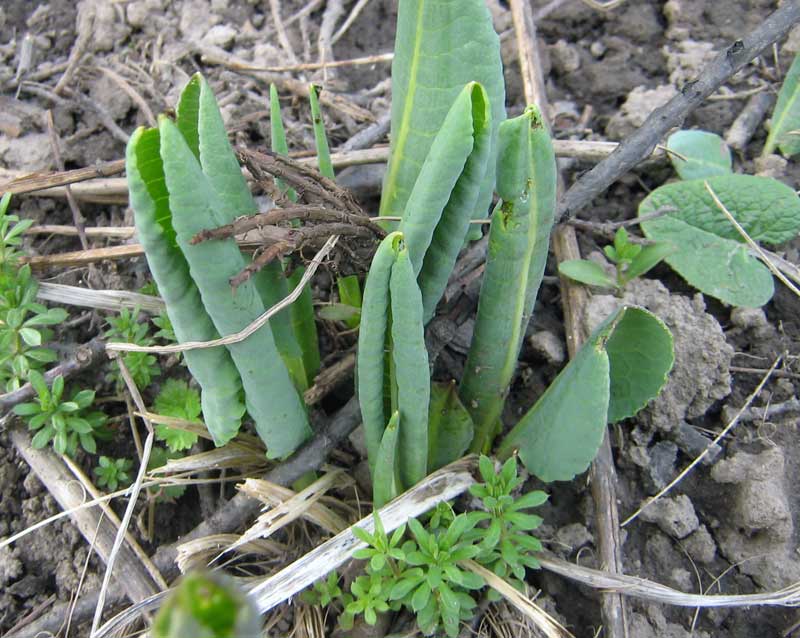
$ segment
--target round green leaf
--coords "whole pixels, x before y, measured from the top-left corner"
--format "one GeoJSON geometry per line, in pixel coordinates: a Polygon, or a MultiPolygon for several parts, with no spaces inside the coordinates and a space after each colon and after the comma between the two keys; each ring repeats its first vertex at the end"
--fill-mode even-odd
{"type": "Polygon", "coordinates": [[[723,139],[714,133],[698,130],[678,131],[670,136],[667,142],[667,148],[675,153],[669,153],[669,158],[680,177],[685,180],[705,178],[732,173],[732,156],[729,148],[723,139]]]}
{"type": "Polygon", "coordinates": [[[42,342],[42,338],[41,333],[37,330],[33,328],[28,327],[24,327],[19,330],[20,335],[27,345],[35,347],[40,346],[42,342]]]}
{"type": "Polygon", "coordinates": [[[641,308],[627,308],[622,318],[605,344],[610,364],[610,401],[608,411],[608,421],[612,423],[634,415],[659,393],[666,382],[668,374],[674,362],[673,340],[670,331],[656,316],[641,308]]]}

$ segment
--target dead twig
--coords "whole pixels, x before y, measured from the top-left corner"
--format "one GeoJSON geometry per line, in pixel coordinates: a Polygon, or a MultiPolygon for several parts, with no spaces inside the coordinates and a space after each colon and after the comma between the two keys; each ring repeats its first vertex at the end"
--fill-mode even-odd
{"type": "MultiPolygon", "coordinates": [[[[621,543],[619,537],[619,520],[616,502],[616,474],[607,427],[598,453],[590,468],[600,556],[603,565],[613,572],[622,572],[621,543]]],[[[544,115],[544,120],[549,121],[549,103],[530,3],[523,0],[511,0],[511,8],[518,48],[526,99],[537,104],[544,115]]],[[[571,358],[576,355],[586,336],[582,331],[582,316],[589,298],[586,289],[564,281],[562,276],[562,304],[564,309],[568,348],[571,358]]],[[[616,594],[604,594],[601,599],[601,609],[605,631],[612,638],[628,638],[627,612],[624,600],[616,594]]],[[[580,258],[574,228],[562,226],[555,230],[554,247],[558,261],[580,258]]],[[[559,190],[564,186],[559,174],[559,190]]]]}

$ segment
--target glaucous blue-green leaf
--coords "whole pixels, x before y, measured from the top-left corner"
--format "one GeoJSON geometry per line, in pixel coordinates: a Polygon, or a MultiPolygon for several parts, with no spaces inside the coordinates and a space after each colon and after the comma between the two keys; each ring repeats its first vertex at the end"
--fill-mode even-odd
{"type": "MultiPolygon", "coordinates": [[[[648,239],[670,242],[676,247],[676,251],[666,257],[666,262],[692,285],[703,292],[732,305],[758,307],[772,298],[774,287],[770,271],[753,256],[737,231],[716,204],[705,186],[704,180],[689,180],[662,186],[651,193],[639,206],[639,217],[665,207],[671,207],[676,210],[658,218],[642,222],[641,226],[648,239]]],[[[794,237],[800,229],[800,199],[791,188],[775,179],[736,174],[709,178],[707,182],[730,213],[756,242],[781,243],[794,237]]]]}
{"type": "Polygon", "coordinates": [[[428,429],[428,473],[438,469],[458,459],[466,452],[473,437],[474,427],[471,416],[461,402],[458,396],[455,383],[439,383],[433,382],[431,386],[428,429]]]}
{"type": "MultiPolygon", "coordinates": [[[[479,82],[485,89],[491,103],[493,141],[500,122],[505,118],[505,94],[499,38],[493,29],[491,16],[484,0],[435,1],[429,0],[400,0],[392,73],[392,111],[390,157],[384,182],[380,211],[381,215],[404,216],[407,202],[433,141],[453,101],[468,82],[479,82]]],[[[494,164],[490,160],[476,205],[481,217],[489,206],[494,183],[494,164]]]]}
{"type": "MultiPolygon", "coordinates": [[[[264,305],[253,282],[248,280],[233,291],[228,280],[244,268],[246,262],[233,239],[215,240],[192,244],[191,240],[201,230],[218,226],[226,215],[221,209],[223,205],[215,190],[208,181],[180,130],[167,118],[161,117],[159,123],[163,169],[178,244],[189,265],[191,277],[199,289],[203,304],[219,333],[225,336],[242,330],[264,312],[264,305]]],[[[245,404],[271,457],[282,457],[294,451],[310,434],[307,415],[278,351],[270,328],[267,324],[245,340],[227,347],[240,374],[245,392],[245,404]]]]}
{"type": "Polygon", "coordinates": [[[770,131],[764,149],[764,155],[774,152],[776,146],[786,155],[794,155],[800,152],[800,53],[795,58],[784,79],[771,120],[770,131]]]}
{"type": "MultiPolygon", "coordinates": [[[[160,138],[158,129],[141,129],[136,130],[128,144],[126,156],[126,171],[131,202],[138,237],[144,248],[147,261],[160,293],[165,302],[167,312],[179,342],[212,340],[218,338],[219,334],[203,305],[199,291],[191,277],[188,264],[176,243],[168,194],[160,153],[160,138]]],[[[222,445],[234,437],[238,431],[245,407],[241,400],[241,379],[228,351],[224,348],[190,350],[184,353],[186,364],[202,389],[201,398],[204,421],[216,444],[222,445]]]]}
{"type": "Polygon", "coordinates": [[[206,574],[196,573],[187,575],[170,595],[154,619],[151,631],[153,638],[185,638],[189,636],[193,638],[258,638],[262,635],[260,617],[254,605],[230,578],[216,572],[206,574]]]}
{"type": "Polygon", "coordinates": [[[625,310],[624,317],[617,324],[606,343],[610,366],[610,401],[608,411],[608,422],[612,423],[633,416],[660,392],[666,382],[674,361],[673,339],[670,331],[657,316],[640,308],[630,307],[625,310]]]}
{"type": "Polygon", "coordinates": [[[400,229],[404,234],[415,274],[422,293],[425,321],[430,321],[462,247],[490,158],[491,134],[490,104],[485,90],[478,83],[469,83],[456,97],[435,137],[406,204],[400,229]]]}
{"type": "Polygon", "coordinates": [[[680,130],[668,137],[667,146],[669,158],[678,174],[684,180],[705,178],[732,173],[732,156],[729,148],[723,139],[714,133],[700,130],[680,130]]]}
{"type": "MultiPolygon", "coordinates": [[[[220,110],[213,92],[206,79],[199,73],[193,76],[182,93],[177,109],[176,124],[201,165],[204,174],[219,198],[218,220],[220,225],[232,222],[236,217],[254,214],[258,210],[229,141],[220,110]]],[[[277,346],[295,384],[302,392],[311,382],[306,370],[302,352],[292,327],[292,311],[286,310],[271,318],[269,323],[277,346]]],[[[268,264],[253,276],[253,281],[265,307],[270,307],[288,296],[288,287],[280,264],[277,260],[268,264]]]]}
{"type": "Polygon", "coordinates": [[[375,460],[375,470],[373,474],[373,508],[377,510],[398,495],[401,490],[398,474],[398,462],[399,421],[400,417],[399,412],[395,411],[389,421],[384,430],[375,460]]]}
{"type": "Polygon", "coordinates": [[[546,262],[555,204],[556,180],[555,158],[549,134],[536,107],[528,107],[521,116],[503,122],[499,130],[497,166],[498,193],[503,199],[493,213],[486,266],[482,283],[475,329],[459,391],[461,399],[472,415],[476,433],[471,448],[473,452],[488,452],[516,366],[524,334],[532,313],[546,262]]]}
{"type": "Polygon", "coordinates": [[[643,309],[624,306],[601,324],[533,406],[502,441],[497,456],[506,457],[516,450],[528,470],[544,481],[567,480],[586,470],[599,449],[608,420],[609,408],[613,406],[614,416],[634,412],[657,394],[672,363],[670,336],[658,319],[643,309]],[[654,339],[653,350],[648,353],[649,343],[621,344],[625,339],[654,339]],[[624,378],[632,373],[644,376],[642,382],[623,383],[624,378]]]}

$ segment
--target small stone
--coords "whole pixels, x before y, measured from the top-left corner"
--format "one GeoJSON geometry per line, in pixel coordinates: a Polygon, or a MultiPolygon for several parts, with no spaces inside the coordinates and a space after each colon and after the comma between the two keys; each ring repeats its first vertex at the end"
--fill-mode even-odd
{"type": "Polygon", "coordinates": [[[145,1],[138,1],[136,2],[132,2],[126,6],[126,19],[129,25],[138,28],[142,28],[147,24],[149,17],[149,11],[145,1]]]}
{"type": "Polygon", "coordinates": [[[585,526],[579,523],[575,523],[559,528],[555,535],[556,542],[565,548],[569,548],[567,552],[571,553],[576,551],[582,547],[593,543],[593,536],[585,526]]]}
{"type": "Polygon", "coordinates": [[[27,493],[32,497],[36,496],[42,493],[43,490],[43,486],[35,473],[31,472],[27,473],[23,481],[23,486],[27,493]]]}
{"type": "Polygon", "coordinates": [[[563,75],[572,73],[579,69],[581,64],[580,55],[578,48],[561,39],[548,48],[554,70],[563,75]]]}
{"type": "Polygon", "coordinates": [[[214,25],[203,37],[202,42],[207,45],[221,47],[219,48],[228,49],[233,43],[237,34],[236,30],[227,25],[214,25]]]}
{"type": "Polygon", "coordinates": [[[606,134],[615,139],[622,139],[641,126],[653,110],[666,104],[676,93],[675,87],[671,85],[664,85],[651,89],[641,86],[634,88],[629,94],[618,113],[612,116],[606,128],[606,134]]]}
{"type": "Polygon", "coordinates": [[[680,421],[678,427],[673,433],[673,439],[682,452],[688,456],[694,458],[698,456],[708,449],[708,451],[701,461],[702,465],[711,465],[721,453],[722,449],[720,445],[715,443],[708,447],[713,442],[701,433],[694,427],[684,421],[680,421]]]}
{"type": "Polygon", "coordinates": [[[529,339],[529,343],[534,352],[543,358],[550,364],[561,365],[565,360],[565,352],[564,345],[561,339],[552,332],[545,330],[534,333],[529,339]]]}
{"type": "Polygon", "coordinates": [[[755,161],[755,175],[763,177],[770,177],[776,179],[780,179],[784,178],[787,172],[788,160],[775,154],[771,154],[764,157],[758,156],[755,161]]]}
{"type": "Polygon", "coordinates": [[[591,54],[596,58],[602,57],[606,53],[607,48],[603,42],[598,39],[591,44],[589,49],[591,54]]]}
{"type": "Polygon", "coordinates": [[[711,478],[719,483],[741,483],[747,481],[754,481],[761,482],[783,477],[785,461],[782,451],[776,447],[772,447],[758,454],[753,454],[745,452],[738,452],[735,456],[718,462],[711,470],[711,478]]]}
{"type": "Polygon", "coordinates": [[[665,487],[675,474],[675,466],[678,448],[675,444],[669,441],[659,441],[648,450],[648,455],[650,458],[650,463],[646,466],[649,476],[657,490],[665,487]]]}
{"type": "Polygon", "coordinates": [[[743,329],[749,329],[760,328],[766,326],[768,322],[763,309],[759,308],[735,307],[731,313],[731,321],[734,326],[743,329]]]}
{"type": "Polygon", "coordinates": [[[0,587],[4,588],[9,583],[21,576],[23,572],[23,564],[15,555],[12,549],[7,546],[0,549],[0,587]]]}
{"type": "Polygon", "coordinates": [[[645,521],[654,523],[666,534],[676,539],[684,538],[698,528],[699,522],[691,501],[686,495],[681,495],[674,498],[661,498],[644,508],[640,514],[640,518],[645,521]]]}
{"type": "Polygon", "coordinates": [[[716,545],[710,533],[705,525],[700,525],[696,530],[682,541],[682,545],[694,562],[705,564],[712,562],[716,555],[716,545]]]}

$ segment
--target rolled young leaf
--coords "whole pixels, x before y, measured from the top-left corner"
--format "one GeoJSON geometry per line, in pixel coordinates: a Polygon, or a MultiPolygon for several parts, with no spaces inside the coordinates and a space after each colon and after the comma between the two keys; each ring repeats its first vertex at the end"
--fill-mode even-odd
{"type": "MultiPolygon", "coordinates": [[[[215,191],[208,182],[183,135],[171,121],[163,116],[160,120],[161,153],[173,222],[179,245],[189,265],[191,276],[199,288],[204,305],[219,332],[224,335],[240,331],[264,312],[264,306],[252,281],[246,281],[233,292],[228,279],[242,270],[246,263],[233,239],[206,241],[192,246],[191,240],[199,230],[220,226],[222,214],[220,209],[222,205],[215,191]]],[[[266,444],[270,457],[281,457],[294,451],[311,432],[304,408],[278,352],[269,326],[264,326],[244,341],[227,346],[242,378],[248,411],[255,421],[257,431],[266,444]]]]}
{"type": "MultiPolygon", "coordinates": [[[[199,292],[190,275],[188,264],[176,244],[160,153],[160,139],[158,129],[140,129],[135,131],[128,144],[126,155],[126,171],[131,202],[138,237],[144,248],[149,267],[163,299],[178,342],[211,340],[220,337],[204,307],[199,292]]],[[[237,434],[245,407],[240,399],[241,379],[227,349],[220,347],[211,349],[198,349],[186,351],[184,357],[191,373],[201,387],[201,401],[204,421],[217,446],[223,445],[237,434]]]]}
{"type": "Polygon", "coordinates": [[[456,98],[434,140],[408,200],[400,229],[404,233],[414,269],[422,294],[425,322],[429,321],[444,290],[468,230],[470,218],[477,202],[482,182],[487,170],[491,147],[491,116],[489,98],[481,85],[473,82],[467,85],[456,98]]]}
{"type": "Polygon", "coordinates": [[[404,247],[398,254],[392,267],[390,280],[392,355],[397,389],[397,404],[400,414],[399,449],[399,476],[406,490],[427,476],[428,425],[428,415],[430,396],[430,374],[424,336],[422,297],[413,272],[408,249],[404,247]]]}
{"type": "Polygon", "coordinates": [[[471,451],[488,451],[516,366],[525,330],[531,316],[545,266],[554,213],[556,181],[555,158],[550,138],[536,107],[528,107],[520,117],[505,121],[501,126],[498,143],[497,190],[503,200],[494,213],[490,230],[486,267],[482,284],[474,333],[459,393],[462,401],[472,415],[476,427],[471,451]]]}
{"type": "Polygon", "coordinates": [[[402,233],[394,232],[383,239],[374,256],[365,284],[362,307],[362,317],[359,333],[357,363],[357,387],[370,469],[374,473],[376,457],[388,418],[384,404],[384,374],[386,335],[389,318],[389,287],[392,268],[403,238],[402,233]]]}
{"type": "Polygon", "coordinates": [[[397,496],[400,492],[400,483],[397,472],[397,464],[399,432],[399,412],[395,411],[392,416],[384,431],[375,461],[375,470],[373,474],[373,508],[378,509],[397,496]]]}
{"type": "MultiPolygon", "coordinates": [[[[303,367],[305,371],[307,387],[312,385],[321,367],[318,336],[316,326],[310,285],[305,285],[299,297],[289,308],[292,330],[300,349],[303,367]]],[[[288,156],[288,146],[282,121],[278,94],[274,84],[270,84],[270,113],[271,147],[272,151],[281,155],[288,156]]],[[[295,288],[306,272],[304,266],[297,266],[288,279],[290,285],[295,288]]],[[[275,183],[278,189],[286,193],[287,198],[292,201],[297,201],[297,193],[292,189],[287,187],[281,180],[276,178],[275,183]]]]}

